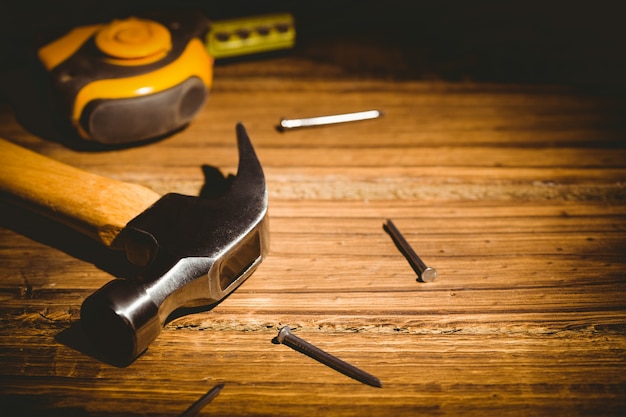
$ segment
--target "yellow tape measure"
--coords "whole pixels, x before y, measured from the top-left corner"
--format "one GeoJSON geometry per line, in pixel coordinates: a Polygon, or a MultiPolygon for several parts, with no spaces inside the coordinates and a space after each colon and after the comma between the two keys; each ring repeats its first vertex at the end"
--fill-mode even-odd
{"type": "Polygon", "coordinates": [[[46,70],[50,72],[54,93],[60,104],[60,110],[81,138],[111,145],[138,142],[170,134],[189,123],[203,107],[212,85],[214,59],[231,57],[293,47],[295,40],[294,20],[289,13],[210,22],[203,16],[197,13],[164,16],[160,18],[148,18],[131,17],[102,24],[78,27],[38,50],[38,56],[46,70]]]}
{"type": "Polygon", "coordinates": [[[159,21],[132,17],[127,19],[115,20],[107,24],[79,27],[40,49],[38,55],[45,68],[50,72],[55,93],[61,104],[61,110],[82,138],[108,144],[131,143],[165,135],[187,124],[203,106],[212,82],[212,59],[206,51],[202,38],[206,32],[208,22],[202,16],[186,15],[159,21]]]}

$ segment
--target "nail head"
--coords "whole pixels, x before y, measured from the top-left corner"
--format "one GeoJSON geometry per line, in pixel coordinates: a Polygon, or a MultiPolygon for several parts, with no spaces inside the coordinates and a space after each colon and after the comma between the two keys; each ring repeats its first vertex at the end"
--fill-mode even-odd
{"type": "Polygon", "coordinates": [[[279,331],[277,338],[277,340],[279,343],[283,343],[284,339],[290,334],[291,334],[289,326],[283,326],[279,331]]]}
{"type": "Polygon", "coordinates": [[[437,276],[437,270],[431,267],[427,267],[421,274],[420,279],[424,282],[431,282],[435,280],[437,276]]]}

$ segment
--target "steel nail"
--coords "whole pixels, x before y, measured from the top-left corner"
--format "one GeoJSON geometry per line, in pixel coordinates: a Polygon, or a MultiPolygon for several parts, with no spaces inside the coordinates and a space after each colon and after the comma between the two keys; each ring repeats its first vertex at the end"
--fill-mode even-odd
{"type": "Polygon", "coordinates": [[[387,220],[383,227],[389,234],[396,245],[406,258],[409,263],[417,274],[420,280],[424,282],[431,282],[435,280],[437,276],[437,272],[435,268],[427,266],[415,252],[391,220],[387,220]]]}
{"type": "Polygon", "coordinates": [[[322,116],[294,119],[281,119],[278,129],[282,131],[296,128],[317,126],[331,124],[341,123],[379,118],[383,114],[378,110],[369,110],[365,111],[357,112],[333,115],[322,116]]]}
{"type": "Polygon", "coordinates": [[[191,417],[196,415],[209,403],[218,395],[223,388],[225,384],[218,384],[210,390],[188,408],[180,417],[191,417]]]}
{"type": "Polygon", "coordinates": [[[382,384],[378,378],[340,359],[324,351],[296,336],[292,334],[289,326],[285,326],[280,329],[276,339],[279,343],[284,344],[352,378],[368,385],[381,388],[382,384]]]}

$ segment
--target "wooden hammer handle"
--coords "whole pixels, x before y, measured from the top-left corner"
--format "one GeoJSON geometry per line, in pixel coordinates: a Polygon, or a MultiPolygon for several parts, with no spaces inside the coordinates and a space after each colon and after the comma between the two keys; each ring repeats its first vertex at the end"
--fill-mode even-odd
{"type": "Polygon", "coordinates": [[[0,191],[18,199],[19,203],[24,203],[32,209],[61,222],[99,241],[112,248],[117,248],[116,238],[128,222],[146,209],[160,198],[158,194],[145,187],[115,180],[89,173],[56,161],[21,147],[0,138],[0,191]]]}

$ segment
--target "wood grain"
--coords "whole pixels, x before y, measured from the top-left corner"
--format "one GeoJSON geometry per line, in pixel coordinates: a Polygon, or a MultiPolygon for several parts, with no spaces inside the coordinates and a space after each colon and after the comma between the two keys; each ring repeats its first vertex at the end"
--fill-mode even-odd
{"type": "Polygon", "coordinates": [[[19,125],[6,105],[0,113],[0,136],[79,168],[153,189],[158,195],[170,191],[198,195],[204,184],[203,163],[233,174],[237,164],[234,125],[239,120],[245,124],[264,167],[269,187],[271,254],[247,282],[216,308],[173,319],[146,353],[127,368],[118,368],[94,358],[79,329],[79,309],[84,298],[108,281],[128,273],[123,261],[69,229],[4,204],[0,237],[0,389],[2,410],[13,407],[28,415],[115,416],[176,416],[218,382],[227,384],[203,415],[259,416],[512,415],[623,415],[626,411],[626,151],[626,97],[563,86],[396,81],[354,78],[336,68],[293,56],[216,67],[214,88],[205,109],[189,127],[165,140],[141,147],[84,153],[34,135],[19,125]],[[366,387],[284,346],[271,343],[280,326],[290,324],[297,335],[381,378],[383,389],[366,387]],[[279,133],[274,129],[279,119],[370,109],[384,110],[382,120],[279,133]],[[426,263],[438,268],[438,279],[430,284],[421,283],[381,226],[390,217],[426,263]]]}

